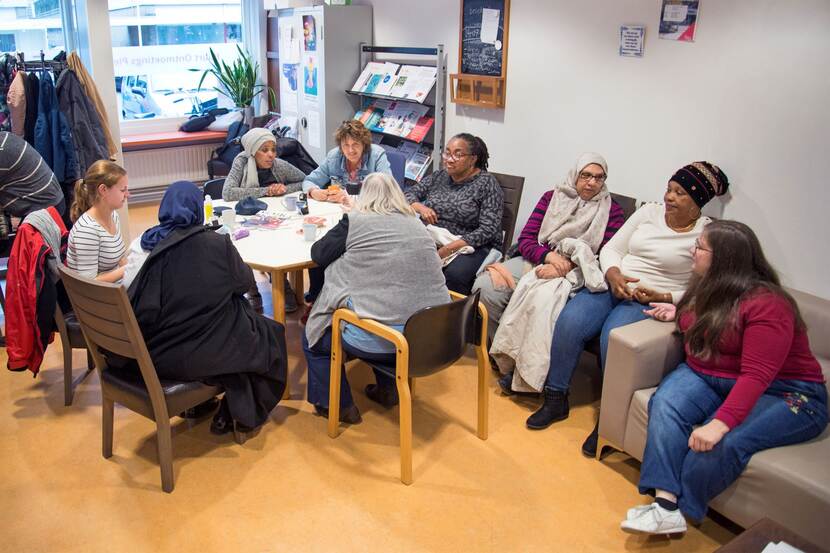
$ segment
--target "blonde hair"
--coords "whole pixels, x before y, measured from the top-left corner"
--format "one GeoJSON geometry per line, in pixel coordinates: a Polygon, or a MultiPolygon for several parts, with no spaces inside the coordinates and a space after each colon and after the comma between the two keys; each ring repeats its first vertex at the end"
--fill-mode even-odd
{"type": "Polygon", "coordinates": [[[125,169],[108,160],[98,160],[89,167],[83,179],[77,181],[74,190],[74,198],[70,210],[70,219],[75,222],[79,217],[93,206],[98,197],[97,187],[102,184],[109,188],[113,186],[123,177],[127,174],[125,169]]]}
{"type": "Polygon", "coordinates": [[[376,172],[370,174],[364,179],[360,193],[356,201],[354,209],[358,212],[391,215],[397,213],[415,217],[416,213],[406,200],[396,180],[390,175],[383,173],[376,172]]]}

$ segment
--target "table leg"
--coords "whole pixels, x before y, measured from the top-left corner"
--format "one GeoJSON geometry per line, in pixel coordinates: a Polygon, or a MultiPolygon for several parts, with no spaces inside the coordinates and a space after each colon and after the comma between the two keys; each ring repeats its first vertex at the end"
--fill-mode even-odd
{"type": "MultiPolygon", "coordinates": [[[[276,321],[284,325],[286,321],[285,308],[285,292],[284,281],[285,275],[284,271],[275,270],[271,271],[273,318],[276,321]]],[[[287,377],[286,385],[282,399],[290,399],[290,391],[288,374],[287,377]]]]}
{"type": "Polygon", "coordinates": [[[304,288],[303,269],[298,269],[291,272],[289,277],[290,279],[291,285],[295,293],[298,305],[303,307],[304,301],[304,288]]]}

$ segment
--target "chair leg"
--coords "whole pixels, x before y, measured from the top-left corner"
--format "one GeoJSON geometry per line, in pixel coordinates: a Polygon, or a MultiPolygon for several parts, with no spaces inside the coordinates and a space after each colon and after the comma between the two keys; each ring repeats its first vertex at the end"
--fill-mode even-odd
{"type": "Polygon", "coordinates": [[[478,376],[478,396],[477,400],[478,410],[478,417],[477,436],[482,440],[488,439],[488,412],[489,390],[488,378],[490,373],[488,355],[483,345],[479,345],[476,349],[477,354],[478,376]]]}
{"type": "Polygon", "coordinates": [[[103,395],[102,402],[103,413],[102,420],[102,435],[103,439],[102,446],[102,454],[104,458],[109,458],[112,456],[113,436],[114,401],[103,395]]]}
{"type": "Polygon", "coordinates": [[[95,368],[94,364],[94,360],[89,350],[87,348],[86,352],[87,360],[87,371],[91,371],[95,368]]]}
{"type": "Polygon", "coordinates": [[[340,409],[341,381],[343,354],[341,344],[341,338],[338,321],[332,331],[330,367],[330,383],[329,402],[328,425],[328,435],[332,438],[336,438],[338,435],[339,413],[340,409]]]}
{"type": "Polygon", "coordinates": [[[298,305],[302,307],[304,300],[304,290],[303,292],[304,284],[304,280],[303,269],[292,271],[289,275],[289,279],[293,290],[294,290],[298,305]]]}
{"type": "Polygon", "coordinates": [[[408,382],[411,396],[414,396],[415,390],[415,379],[411,377],[409,379],[408,377],[408,382]]]}
{"type": "Polygon", "coordinates": [[[157,436],[158,458],[161,472],[162,490],[168,493],[172,492],[174,487],[174,478],[172,462],[172,439],[170,423],[169,419],[156,420],[157,426],[157,436]]]}
{"type": "Polygon", "coordinates": [[[63,342],[62,344],[64,363],[64,402],[65,406],[70,406],[72,403],[73,395],[72,380],[73,376],[72,369],[72,348],[67,342],[63,342]]]}
{"type": "Polygon", "coordinates": [[[405,485],[409,485],[413,482],[412,469],[412,410],[410,389],[408,380],[398,377],[397,384],[399,397],[400,421],[399,419],[400,429],[401,480],[405,485]]]}
{"type": "Polygon", "coordinates": [[[598,440],[596,452],[596,460],[601,460],[601,458],[604,448],[609,447],[614,448],[615,446],[610,442],[601,436],[598,436],[598,440]]]}

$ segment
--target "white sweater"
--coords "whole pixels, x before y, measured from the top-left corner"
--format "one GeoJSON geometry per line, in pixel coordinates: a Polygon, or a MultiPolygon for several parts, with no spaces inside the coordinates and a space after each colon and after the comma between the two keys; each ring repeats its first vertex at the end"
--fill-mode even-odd
{"type": "Polygon", "coordinates": [[[693,229],[687,232],[677,232],[668,227],[665,221],[665,210],[663,204],[650,203],[643,206],[632,215],[621,228],[607,243],[600,252],[600,264],[604,274],[612,267],[618,267],[624,276],[641,279],[630,287],[643,286],[662,293],[670,293],[675,304],[681,299],[691,275],[692,261],[691,250],[695,241],[710,220],[707,216],[700,217],[693,229]]]}

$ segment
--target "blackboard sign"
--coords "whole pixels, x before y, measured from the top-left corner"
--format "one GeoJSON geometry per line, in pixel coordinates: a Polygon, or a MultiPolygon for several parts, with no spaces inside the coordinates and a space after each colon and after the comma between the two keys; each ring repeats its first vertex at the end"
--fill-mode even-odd
{"type": "Polygon", "coordinates": [[[505,0],[462,0],[461,41],[461,73],[468,74],[491,76],[501,76],[505,49],[504,44],[504,34],[505,0]],[[496,24],[496,14],[498,19],[496,24]]]}

